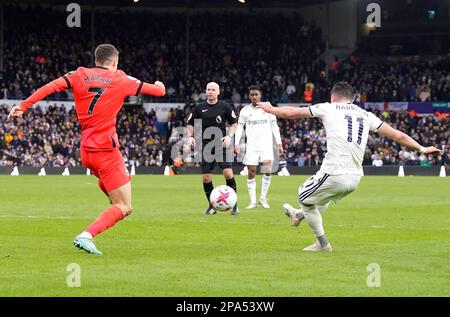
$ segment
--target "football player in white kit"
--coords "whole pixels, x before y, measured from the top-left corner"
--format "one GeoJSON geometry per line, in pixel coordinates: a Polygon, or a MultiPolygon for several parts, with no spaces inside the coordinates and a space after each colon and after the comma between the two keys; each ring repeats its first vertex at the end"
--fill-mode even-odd
{"type": "Polygon", "coordinates": [[[238,121],[238,125],[235,136],[235,152],[240,153],[240,142],[245,125],[247,141],[245,155],[243,163],[247,166],[248,170],[247,185],[250,198],[250,203],[247,209],[257,208],[256,193],[256,182],[255,178],[257,166],[262,163],[262,169],[263,174],[261,191],[261,195],[259,201],[263,208],[270,208],[267,202],[266,197],[271,181],[271,176],[272,164],[274,160],[273,138],[278,146],[278,154],[282,156],[283,150],[279,128],[277,124],[276,116],[265,112],[261,109],[255,107],[261,100],[261,91],[259,87],[252,85],[249,89],[249,98],[252,103],[242,108],[238,121]]]}
{"type": "Polygon", "coordinates": [[[304,218],[316,237],[316,243],[303,249],[305,251],[332,251],[331,244],[327,241],[323,227],[321,213],[325,211],[331,201],[338,201],[355,190],[358,185],[363,174],[362,163],[369,132],[372,131],[390,138],[396,142],[402,144],[411,149],[426,154],[433,154],[442,155],[441,151],[433,146],[424,147],[404,133],[391,127],[373,114],[353,104],[354,95],[352,86],[345,82],[338,82],[333,87],[331,93],[331,103],[323,103],[301,108],[291,107],[283,107],[279,108],[273,107],[267,102],[259,103],[258,107],[267,112],[286,119],[292,119],[316,117],[321,119],[326,130],[327,142],[327,152],[320,169],[316,174],[308,179],[298,190],[298,198],[301,208],[297,209],[288,204],[283,205],[284,213],[291,218],[292,225],[297,226],[304,218]]]}

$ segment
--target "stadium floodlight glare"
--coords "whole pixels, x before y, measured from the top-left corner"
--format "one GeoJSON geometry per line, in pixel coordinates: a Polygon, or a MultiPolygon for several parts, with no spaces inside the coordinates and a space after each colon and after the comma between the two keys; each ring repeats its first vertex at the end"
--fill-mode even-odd
{"type": "Polygon", "coordinates": [[[245,4],[245,0],[239,0],[237,1],[243,4],[245,4]]]}
{"type": "Polygon", "coordinates": [[[139,2],[139,0],[133,0],[134,4],[135,3],[139,2]]]}

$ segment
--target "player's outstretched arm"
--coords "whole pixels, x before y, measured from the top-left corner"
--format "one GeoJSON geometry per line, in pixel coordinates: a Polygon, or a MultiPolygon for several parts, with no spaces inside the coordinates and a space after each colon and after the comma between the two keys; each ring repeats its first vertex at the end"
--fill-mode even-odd
{"type": "Polygon", "coordinates": [[[307,107],[298,107],[300,108],[288,106],[282,107],[274,107],[269,103],[271,102],[261,102],[257,104],[257,108],[261,108],[262,109],[266,112],[271,113],[279,117],[287,119],[309,118],[311,115],[307,107]]]}
{"type": "Polygon", "coordinates": [[[14,106],[11,110],[7,118],[7,121],[11,120],[14,117],[21,117],[25,111],[26,111],[34,104],[54,93],[62,91],[71,88],[70,82],[67,76],[65,75],[58,78],[43,86],[37,90],[30,96],[25,100],[17,106],[14,106]]]}
{"type": "Polygon", "coordinates": [[[165,87],[163,83],[159,81],[155,81],[155,83],[154,84],[144,83],[146,82],[141,82],[141,86],[139,90],[139,93],[160,97],[165,95],[165,87]]]}
{"type": "Polygon", "coordinates": [[[417,142],[406,134],[398,130],[393,128],[389,124],[383,123],[377,132],[382,135],[388,137],[392,139],[396,142],[400,144],[404,145],[410,149],[414,150],[419,151],[424,154],[430,154],[443,155],[442,151],[433,146],[424,147],[417,142]]]}

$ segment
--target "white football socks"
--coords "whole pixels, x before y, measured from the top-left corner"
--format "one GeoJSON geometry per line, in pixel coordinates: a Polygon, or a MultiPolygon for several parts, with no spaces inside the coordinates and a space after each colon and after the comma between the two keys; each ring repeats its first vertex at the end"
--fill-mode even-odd
{"type": "Polygon", "coordinates": [[[254,178],[252,179],[247,179],[247,185],[250,198],[250,204],[256,204],[256,179],[254,178]]]}
{"type": "Polygon", "coordinates": [[[93,237],[89,232],[85,231],[83,232],[78,236],[82,238],[92,239],[93,237]]]}
{"type": "Polygon", "coordinates": [[[267,193],[269,189],[271,181],[271,175],[269,176],[263,175],[262,182],[261,195],[261,199],[265,200],[266,198],[267,193]]]}
{"type": "Polygon", "coordinates": [[[305,217],[306,221],[316,237],[323,236],[324,234],[324,230],[322,224],[322,217],[319,211],[316,206],[312,205],[314,206],[303,206],[303,210],[305,217]]]}

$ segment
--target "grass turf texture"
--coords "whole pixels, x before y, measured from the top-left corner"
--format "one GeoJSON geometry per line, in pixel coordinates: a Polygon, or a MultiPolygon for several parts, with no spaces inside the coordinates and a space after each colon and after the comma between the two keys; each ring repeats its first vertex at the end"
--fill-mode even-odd
{"type": "MultiPolygon", "coordinates": [[[[224,212],[213,216],[203,216],[206,205],[200,176],[181,175],[172,177],[154,176],[137,176],[133,178],[133,215],[96,238],[96,245],[105,254],[97,257],[75,249],[72,244],[73,238],[80,232],[108,206],[106,198],[97,187],[95,178],[84,176],[38,176],[0,177],[0,238],[3,243],[0,253],[0,296],[290,296],[448,296],[450,287],[449,265],[450,261],[450,178],[428,177],[364,177],[357,191],[336,204],[331,204],[324,216],[325,231],[334,248],[334,253],[305,253],[300,250],[315,241],[306,222],[294,229],[280,208],[284,202],[296,203],[297,188],[308,176],[273,177],[268,197],[271,209],[244,210],[249,200],[244,177],[236,175],[241,214],[238,218],[224,212]],[[81,288],[70,288],[66,285],[67,265],[75,262],[81,266],[81,288]],[[368,287],[366,283],[369,263],[378,263],[381,268],[381,287],[368,287]]],[[[216,186],[226,182],[217,174],[213,180],[216,186]]],[[[259,194],[261,181],[258,177],[257,184],[259,194]]]]}

